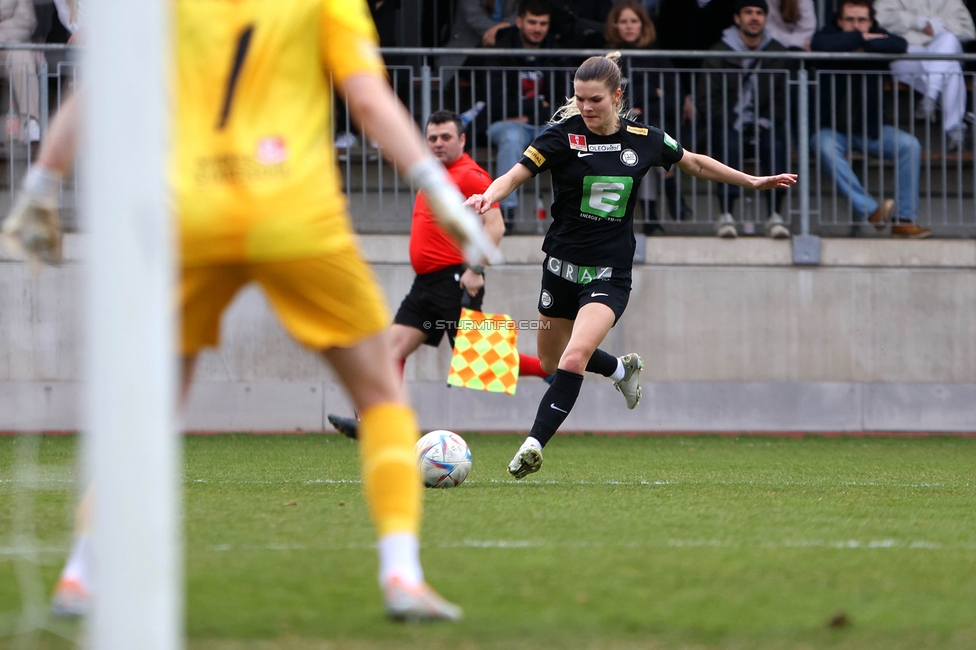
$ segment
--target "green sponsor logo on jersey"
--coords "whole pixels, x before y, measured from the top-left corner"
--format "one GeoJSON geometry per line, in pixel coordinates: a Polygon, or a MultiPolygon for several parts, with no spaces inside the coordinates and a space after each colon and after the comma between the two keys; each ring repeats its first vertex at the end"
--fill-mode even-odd
{"type": "Polygon", "coordinates": [[[624,216],[633,186],[633,178],[628,176],[585,176],[583,180],[583,193],[580,209],[583,213],[605,218],[620,218],[624,216]]]}
{"type": "Polygon", "coordinates": [[[678,145],[677,141],[673,138],[667,133],[665,131],[663,138],[664,144],[676,151],[678,145]]]}

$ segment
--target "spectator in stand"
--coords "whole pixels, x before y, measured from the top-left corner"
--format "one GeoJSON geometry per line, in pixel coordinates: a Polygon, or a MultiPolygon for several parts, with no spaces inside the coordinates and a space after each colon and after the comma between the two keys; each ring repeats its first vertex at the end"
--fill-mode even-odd
{"type": "Polygon", "coordinates": [[[614,0],[556,0],[553,4],[552,22],[550,31],[554,42],[554,48],[599,48],[603,46],[604,27],[614,0]]]}
{"type": "Polygon", "coordinates": [[[59,20],[65,28],[71,35],[68,39],[67,44],[80,44],[83,38],[82,31],[82,21],[83,17],[82,4],[82,0],[54,0],[59,20]]]}
{"type": "MultiPolygon", "coordinates": [[[[679,50],[705,50],[720,39],[724,30],[733,24],[733,14],[734,0],[659,0],[659,17],[657,23],[660,27],[660,41],[662,49],[679,50]]],[[[680,64],[689,60],[679,60],[680,64]]]]}
{"type": "Polygon", "coordinates": [[[817,18],[815,5],[813,0],[767,0],[769,7],[766,24],[767,33],[789,50],[810,50],[810,41],[817,28],[817,18]]]}
{"type": "MultiPolygon", "coordinates": [[[[916,137],[889,124],[878,76],[867,71],[871,69],[885,71],[887,66],[862,60],[850,61],[831,61],[828,70],[820,75],[820,130],[811,136],[811,147],[818,155],[823,169],[840,193],[848,197],[858,220],[866,219],[880,231],[894,215],[891,236],[916,239],[931,237],[931,231],[917,225],[921,160],[921,145],[916,137]],[[880,204],[865,190],[846,157],[849,149],[897,160],[897,202],[886,198],[880,204]]],[[[908,47],[907,40],[883,30],[874,18],[871,0],[842,0],[834,20],[816,33],[811,43],[812,51],[904,54],[908,47]]]]}
{"type": "MultiPolygon", "coordinates": [[[[955,55],[963,54],[962,41],[976,40],[976,29],[971,14],[961,0],[876,0],[875,7],[878,24],[908,41],[908,52],[955,55]]],[[[967,96],[961,63],[957,60],[913,60],[892,62],[890,67],[901,82],[908,84],[923,95],[918,111],[922,119],[934,120],[941,98],[942,112],[942,123],[948,150],[959,150],[963,146],[966,130],[965,117],[967,96]]]]}
{"type": "MultiPolygon", "coordinates": [[[[679,79],[671,60],[659,52],[621,57],[621,68],[626,81],[625,102],[634,118],[671,133],[682,133],[682,124],[690,123],[696,114],[691,95],[685,95],[679,105],[677,99],[680,95],[679,79]]],[[[604,32],[607,48],[624,52],[649,49],[656,41],[656,28],[640,0],[619,0],[612,7],[608,15],[604,32]]],[[[691,220],[691,210],[682,197],[679,201],[675,171],[656,168],[648,172],[656,175],[663,173],[669,212],[673,220],[691,220]]],[[[656,219],[656,198],[648,197],[643,233],[650,234],[662,229],[656,219]]],[[[647,182],[646,187],[653,191],[657,186],[657,182],[647,182]]]]}
{"type": "MultiPolygon", "coordinates": [[[[525,51],[525,56],[487,56],[482,65],[488,69],[491,104],[490,113],[489,139],[497,147],[496,168],[498,174],[504,173],[518,162],[529,143],[545,129],[552,111],[545,68],[553,66],[556,61],[538,56],[538,51],[550,47],[549,31],[552,9],[548,0],[521,0],[515,25],[499,31],[496,37],[496,48],[520,49],[525,51]]],[[[501,202],[507,232],[511,232],[518,195],[513,193],[501,202]]]]}
{"type": "MultiPolygon", "coordinates": [[[[398,45],[396,37],[396,25],[400,8],[400,0],[366,0],[375,27],[381,48],[395,47],[398,45]]],[[[340,154],[340,159],[347,159],[349,149],[356,147],[359,143],[356,127],[349,118],[345,98],[341,98],[333,105],[334,121],[337,130],[334,143],[336,148],[347,150],[344,154],[340,154]]],[[[411,84],[409,72],[403,69],[406,61],[405,56],[384,54],[383,57],[393,88],[405,105],[410,105],[411,84]]],[[[367,154],[367,160],[379,160],[378,152],[367,154]]],[[[370,146],[375,149],[375,144],[371,142],[370,146]]]]}
{"type": "MultiPolygon", "coordinates": [[[[450,36],[444,47],[451,48],[494,47],[496,43],[497,33],[515,23],[518,4],[517,0],[458,0],[454,22],[451,28],[450,36]]],[[[465,55],[447,54],[437,58],[437,66],[457,67],[464,64],[465,55]]]]}
{"type": "MultiPolygon", "coordinates": [[[[10,78],[19,115],[17,136],[24,143],[36,142],[40,140],[39,111],[39,85],[36,66],[36,56],[34,52],[25,50],[3,50],[2,55],[3,66],[2,74],[10,78]]],[[[0,0],[0,43],[7,46],[30,43],[36,27],[36,18],[33,5],[31,0],[0,0]]],[[[12,122],[8,121],[7,128],[13,128],[12,122]]]]}
{"type": "MultiPolygon", "coordinates": [[[[785,58],[763,59],[722,57],[714,56],[704,60],[705,82],[699,86],[697,106],[710,124],[699,135],[700,144],[706,144],[709,131],[715,151],[709,153],[718,160],[736,168],[744,168],[744,158],[756,156],[764,173],[787,166],[785,120],[788,75],[774,73],[770,75],[762,74],[763,70],[789,70],[791,66],[785,58]],[[723,97],[723,91],[729,93],[726,101],[723,97]],[[735,72],[719,72],[724,70],[743,70],[735,72]]],[[[765,29],[768,5],[766,0],[736,0],[733,17],[735,24],[724,31],[722,39],[711,47],[712,52],[785,52],[784,46],[770,36],[765,29]]],[[[735,238],[737,234],[733,215],[734,203],[741,193],[739,186],[720,184],[718,190],[722,210],[717,227],[717,236],[724,238],[735,238]]],[[[790,234],[779,211],[786,191],[778,188],[769,198],[769,218],[766,224],[766,235],[775,239],[788,239],[790,234]]]]}

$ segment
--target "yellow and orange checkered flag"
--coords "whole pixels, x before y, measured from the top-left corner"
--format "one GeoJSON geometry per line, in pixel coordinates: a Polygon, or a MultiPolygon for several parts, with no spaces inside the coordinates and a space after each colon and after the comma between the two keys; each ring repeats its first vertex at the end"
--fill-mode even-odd
{"type": "Polygon", "coordinates": [[[516,391],[519,373],[519,355],[517,349],[517,331],[514,321],[506,314],[493,314],[462,308],[458,323],[458,327],[447,385],[496,392],[503,392],[513,396],[516,391]]]}

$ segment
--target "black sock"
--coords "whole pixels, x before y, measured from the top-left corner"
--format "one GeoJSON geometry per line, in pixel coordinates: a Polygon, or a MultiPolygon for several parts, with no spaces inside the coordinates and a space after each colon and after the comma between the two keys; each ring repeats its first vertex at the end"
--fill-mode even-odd
{"type": "Polygon", "coordinates": [[[529,435],[537,439],[542,446],[546,445],[566,418],[573,407],[578,397],[583,379],[582,375],[561,369],[557,369],[555,376],[539,407],[536,418],[529,435]]]}
{"type": "Polygon", "coordinates": [[[590,358],[585,368],[586,371],[602,375],[609,378],[618,369],[618,358],[600,349],[596,349],[590,358]]]}

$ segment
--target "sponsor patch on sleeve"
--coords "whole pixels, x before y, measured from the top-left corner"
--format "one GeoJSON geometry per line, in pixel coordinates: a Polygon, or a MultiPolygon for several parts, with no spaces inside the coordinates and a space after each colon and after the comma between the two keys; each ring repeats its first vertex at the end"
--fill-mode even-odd
{"type": "Polygon", "coordinates": [[[631,125],[627,125],[626,130],[631,133],[644,136],[648,135],[648,128],[643,127],[639,127],[631,125]]]}
{"type": "Polygon", "coordinates": [[[546,159],[537,149],[530,145],[525,151],[523,155],[534,163],[536,166],[540,167],[544,164],[546,159]]]}
{"type": "Polygon", "coordinates": [[[677,141],[665,132],[663,138],[664,144],[676,151],[678,145],[677,141]]]}

